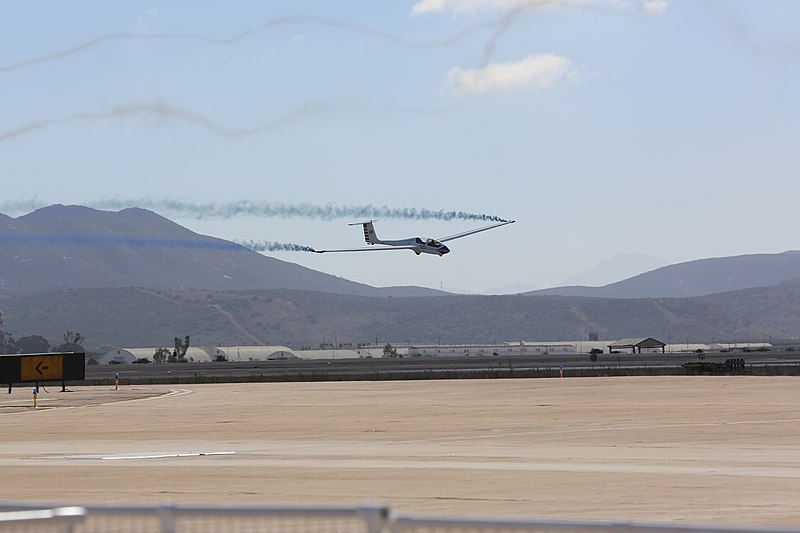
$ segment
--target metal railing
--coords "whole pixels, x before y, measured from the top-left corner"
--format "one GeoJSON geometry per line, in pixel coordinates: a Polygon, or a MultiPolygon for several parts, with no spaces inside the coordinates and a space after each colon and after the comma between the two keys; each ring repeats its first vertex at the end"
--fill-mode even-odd
{"type": "Polygon", "coordinates": [[[545,521],[539,520],[516,520],[437,518],[433,517],[395,516],[389,522],[389,533],[452,533],[456,532],[483,533],[529,532],[534,533],[798,533],[800,529],[783,529],[763,527],[742,528],[731,526],[701,526],[620,522],[545,521]]]}
{"type": "Polygon", "coordinates": [[[91,533],[95,532],[168,533],[236,532],[325,533],[542,533],[800,533],[800,528],[786,529],[760,527],[702,526],[616,522],[598,522],[448,518],[392,515],[386,506],[335,507],[233,507],[211,506],[87,506],[49,508],[45,505],[25,504],[0,504],[0,532],[40,532],[91,533]]]}
{"type": "Polygon", "coordinates": [[[10,532],[15,531],[25,531],[73,533],[78,525],[85,519],[86,511],[81,507],[58,507],[60,508],[24,510],[0,512],[0,531],[10,532]]]}
{"type": "Polygon", "coordinates": [[[149,506],[118,505],[102,506],[87,505],[82,507],[82,521],[69,523],[70,529],[43,529],[41,519],[57,510],[34,504],[0,504],[0,515],[12,515],[17,519],[7,527],[0,520],[0,532],[23,531],[61,531],[76,533],[134,532],[139,533],[230,532],[261,532],[304,533],[312,531],[322,533],[382,533],[386,531],[388,511],[385,507],[368,506],[350,507],[233,507],[211,506],[175,506],[171,505],[149,506]]]}

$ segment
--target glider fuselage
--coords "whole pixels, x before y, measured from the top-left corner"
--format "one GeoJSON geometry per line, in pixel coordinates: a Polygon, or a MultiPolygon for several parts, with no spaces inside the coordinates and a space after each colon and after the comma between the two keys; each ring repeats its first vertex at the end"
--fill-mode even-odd
{"type": "Polygon", "coordinates": [[[418,255],[422,253],[432,254],[442,256],[450,252],[450,250],[447,246],[436,240],[431,238],[423,239],[419,237],[399,240],[378,240],[380,239],[367,240],[368,243],[372,245],[398,246],[407,247],[413,251],[418,255]]]}

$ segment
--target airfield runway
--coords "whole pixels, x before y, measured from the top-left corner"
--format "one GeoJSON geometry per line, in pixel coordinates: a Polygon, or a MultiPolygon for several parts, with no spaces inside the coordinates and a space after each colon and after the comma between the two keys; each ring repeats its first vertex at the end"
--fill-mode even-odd
{"type": "Polygon", "coordinates": [[[161,503],[233,505],[305,504],[385,504],[398,513],[469,516],[793,526],[800,524],[800,377],[657,377],[223,384],[175,386],[72,387],[73,392],[61,393],[56,386],[39,395],[39,408],[32,409],[32,388],[20,386],[0,397],[2,502],[113,503],[161,503]]]}

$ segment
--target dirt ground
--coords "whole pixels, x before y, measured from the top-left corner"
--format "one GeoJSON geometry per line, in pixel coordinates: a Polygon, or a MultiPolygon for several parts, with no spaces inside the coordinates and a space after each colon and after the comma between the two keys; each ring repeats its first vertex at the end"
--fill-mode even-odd
{"type": "Polygon", "coordinates": [[[218,504],[222,505],[321,504],[386,504],[396,513],[426,515],[750,525],[800,526],[800,379],[780,377],[639,377],[496,380],[226,384],[179,386],[77,387],[63,394],[58,386],[40,394],[37,409],[32,408],[32,387],[20,387],[0,396],[0,466],[3,502],[218,504]]]}

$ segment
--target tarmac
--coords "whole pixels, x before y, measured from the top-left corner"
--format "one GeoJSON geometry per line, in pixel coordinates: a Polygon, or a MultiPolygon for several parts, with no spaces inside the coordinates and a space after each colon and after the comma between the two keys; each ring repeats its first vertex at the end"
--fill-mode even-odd
{"type": "Polygon", "coordinates": [[[693,524],[799,526],[800,517],[800,378],[739,376],[643,377],[227,384],[71,387],[72,392],[60,392],[60,386],[41,391],[34,410],[31,386],[16,386],[11,395],[0,394],[2,502],[48,502],[61,504],[154,503],[232,505],[322,505],[385,504],[396,513],[439,516],[658,522],[693,524]]]}

